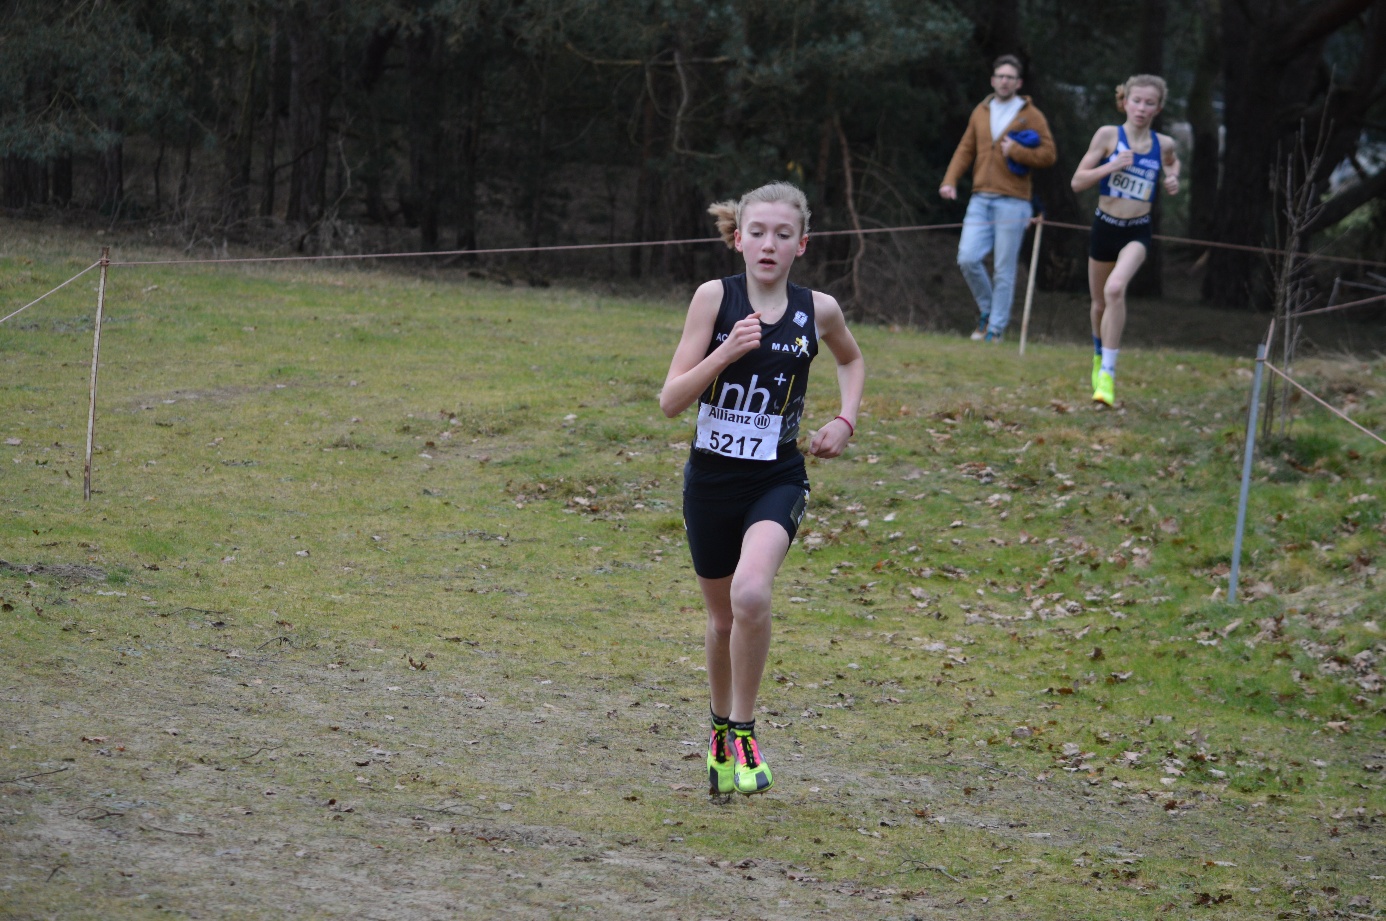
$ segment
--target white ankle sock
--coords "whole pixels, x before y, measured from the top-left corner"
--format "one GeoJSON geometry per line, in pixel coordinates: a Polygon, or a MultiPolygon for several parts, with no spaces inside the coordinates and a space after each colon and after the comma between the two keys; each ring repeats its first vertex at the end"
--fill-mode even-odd
{"type": "Polygon", "coordinates": [[[1101,352],[1101,363],[1100,367],[1102,371],[1114,376],[1119,352],[1119,349],[1114,348],[1110,348],[1103,346],[1101,352]]]}

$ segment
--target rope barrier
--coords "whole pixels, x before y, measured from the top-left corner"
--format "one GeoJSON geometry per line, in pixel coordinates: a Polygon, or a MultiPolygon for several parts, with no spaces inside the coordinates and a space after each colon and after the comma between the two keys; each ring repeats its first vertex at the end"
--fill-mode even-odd
{"type": "MultiPolygon", "coordinates": [[[[1254,253],[1279,256],[1292,255],[1289,251],[1271,248],[1179,237],[1161,234],[1152,234],[1153,239],[1168,242],[1200,247],[1215,248],[1254,253]]],[[[1295,253],[1303,258],[1324,261],[1335,262],[1366,266],[1386,268],[1386,262],[1310,253],[1295,253]]],[[[1092,231],[1090,226],[1060,222],[1046,221],[1047,226],[1092,231]]]]}
{"type": "MultiPolygon", "coordinates": [[[[375,259],[422,258],[526,254],[623,249],[649,247],[714,244],[723,242],[720,237],[655,241],[639,241],[581,244],[387,253],[346,254],[190,259],[112,261],[110,266],[140,266],[335,261],[375,259]]],[[[957,222],[921,225],[902,225],[892,227],[819,231],[812,233],[812,237],[859,236],[886,233],[904,233],[956,229],[982,223],[995,225],[1020,222],[1019,221],[957,222]]],[[[1290,255],[1286,250],[1156,234],[1152,238],[1176,244],[1270,255],[1290,255]]],[[[1299,255],[1307,259],[1386,269],[1386,262],[1322,254],[1308,253],[1299,255]]],[[[1045,220],[1047,226],[1090,233],[1091,226],[1045,220]]]]}
{"type": "Polygon", "coordinates": [[[1386,447],[1386,439],[1365,428],[1337,409],[1313,393],[1266,360],[1264,364],[1266,368],[1290,384],[1351,425],[1386,447]]]}
{"type": "Polygon", "coordinates": [[[575,244],[529,247],[516,247],[393,253],[347,254],[263,257],[249,257],[179,260],[113,261],[110,266],[142,266],[321,261],[341,261],[367,259],[441,257],[446,256],[470,256],[630,248],[649,246],[666,246],[717,243],[722,242],[720,238],[690,238],[678,240],[585,244],[575,244]]]}
{"type": "Polygon", "coordinates": [[[45,298],[66,286],[84,275],[101,264],[100,260],[80,272],[76,275],[27,304],[14,311],[8,315],[0,319],[0,324],[8,320],[38,303],[45,298]]]}
{"type": "MultiPolygon", "coordinates": [[[[343,254],[192,259],[142,260],[113,261],[106,264],[126,267],[190,265],[218,265],[287,262],[311,262],[502,255],[608,250],[650,247],[715,244],[723,242],[720,237],[653,241],[639,241],[523,247],[506,247],[389,253],[343,254]]],[[[1012,221],[955,222],[875,228],[816,231],[814,237],[859,236],[886,233],[905,233],[938,230],[956,230],[973,223],[1018,223],[1012,221]]],[[[1288,255],[1282,250],[1155,234],[1152,238],[1172,243],[1273,255],[1288,255]]],[[[6,322],[87,273],[102,263],[96,262],[58,286],[0,319],[0,323],[6,322]]],[[[1386,263],[1374,261],[1310,253],[1303,258],[1386,268],[1386,263]]],[[[1302,317],[1335,311],[1386,300],[1385,295],[1296,314],[1302,317]]],[[[1050,227],[1090,232],[1090,226],[1056,221],[1043,221],[1050,227]]]]}
{"type": "Polygon", "coordinates": [[[1383,294],[1337,305],[1325,307],[1293,314],[1296,318],[1331,312],[1350,308],[1381,301],[1386,300],[1386,294],[1383,294]]]}

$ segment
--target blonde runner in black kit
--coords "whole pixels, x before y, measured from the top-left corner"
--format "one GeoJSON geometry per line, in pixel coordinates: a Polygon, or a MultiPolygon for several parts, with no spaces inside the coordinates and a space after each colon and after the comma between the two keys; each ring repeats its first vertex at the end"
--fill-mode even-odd
{"type": "Polygon", "coordinates": [[[839,412],[808,438],[808,453],[824,459],[840,455],[854,433],[864,381],[864,361],[837,302],[830,295],[788,284],[789,269],[808,244],[809,208],[803,192],[788,183],[770,183],[734,201],[720,202],[710,208],[726,243],[744,256],[746,274],[703,283],[694,294],[660,398],[661,410],[671,418],[695,405],[699,408],[693,444],[685,471],[684,510],[690,548],[707,611],[705,645],[712,725],[706,765],[709,790],[713,795],[765,793],[774,781],[756,740],[754,713],[769,649],[773,583],[798,526],[809,493],[804,461],[796,442],[801,431],[808,367],[823,343],[835,359],[841,400],[839,412]]]}
{"type": "MultiPolygon", "coordinates": [[[[758,520],[778,521],[793,540],[807,504],[810,486],[796,441],[802,417],[810,363],[819,351],[811,289],[789,284],[787,309],[774,325],[762,325],[761,345],[726,368],[700,396],[698,424],[685,473],[684,516],[695,573],[711,580],[732,575],[740,556],[740,537],[758,520]]],[[[744,274],[722,279],[723,295],[708,353],[724,342],[736,323],[752,314],[744,274]]]]}

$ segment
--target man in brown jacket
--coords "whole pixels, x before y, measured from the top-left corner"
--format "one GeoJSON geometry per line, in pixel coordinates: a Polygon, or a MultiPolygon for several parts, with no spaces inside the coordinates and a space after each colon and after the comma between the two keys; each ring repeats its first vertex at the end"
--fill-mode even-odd
{"type": "Polygon", "coordinates": [[[1056,149],[1045,116],[1025,97],[1019,96],[1021,67],[1018,58],[1007,54],[995,60],[991,81],[994,92],[977,106],[949,165],[939,191],[944,200],[957,200],[957,181],[970,164],[973,170],[973,185],[959,245],[958,264],[979,308],[980,320],[972,339],[999,342],[1009,321],[1014,292],[1017,261],[1024,233],[1032,215],[1030,169],[1049,167],[1056,161],[1056,149]],[[984,260],[988,253],[993,255],[994,279],[988,276],[984,260]]]}

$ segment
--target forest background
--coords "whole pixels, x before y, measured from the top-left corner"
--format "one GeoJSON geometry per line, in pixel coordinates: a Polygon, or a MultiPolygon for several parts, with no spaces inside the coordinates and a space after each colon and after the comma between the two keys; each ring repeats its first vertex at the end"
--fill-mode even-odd
{"type": "MultiPolygon", "coordinates": [[[[1256,248],[1287,238],[1272,179],[1310,185],[1319,207],[1302,236],[1304,249],[1370,261],[1386,261],[1386,170],[1371,158],[1386,138],[1386,4],[1378,0],[822,0],[795,4],[705,0],[7,0],[0,15],[0,167],[6,211],[40,220],[97,220],[193,250],[327,253],[394,252],[694,239],[712,236],[706,205],[776,177],[801,182],[815,205],[814,230],[865,230],[960,221],[963,206],[937,197],[939,179],[973,107],[984,97],[992,58],[1014,52],[1027,62],[1025,88],[1054,126],[1060,162],[1036,176],[1036,199],[1050,220],[1086,224],[1088,211],[1067,184],[1094,128],[1118,120],[1111,88],[1132,72],[1164,73],[1172,89],[1161,126],[1181,139],[1186,194],[1162,204],[1162,231],[1256,248]],[[1302,130],[1325,154],[1307,173],[1295,135],[1302,130]]],[[[828,235],[808,252],[810,280],[838,295],[858,317],[929,324],[938,320],[939,260],[918,259],[923,234],[828,235]]],[[[469,268],[538,280],[555,275],[681,284],[724,272],[731,265],[719,247],[683,245],[467,263],[469,268]]],[[[1166,259],[1181,262],[1207,303],[1233,308],[1269,307],[1271,270],[1265,255],[1241,250],[1157,246],[1138,293],[1160,295],[1166,259]]],[[[1039,280],[1045,290],[1082,290],[1086,283],[1084,234],[1047,235],[1039,280]]],[[[1361,278],[1368,269],[1334,264],[1332,272],[1361,278]]]]}

